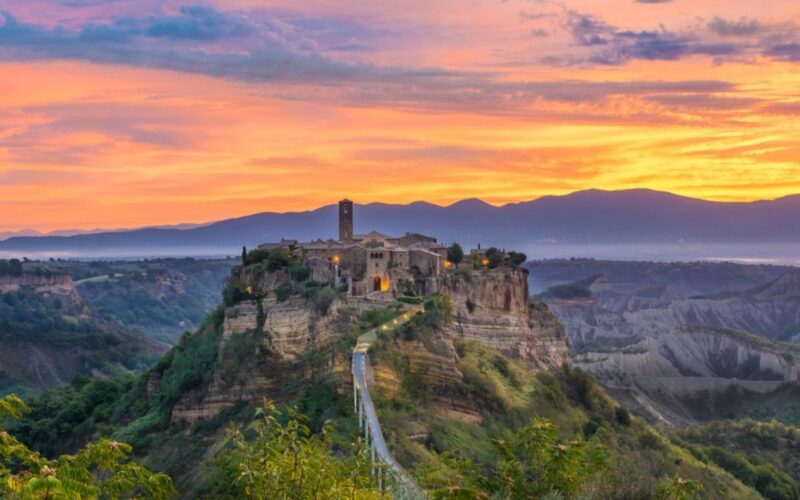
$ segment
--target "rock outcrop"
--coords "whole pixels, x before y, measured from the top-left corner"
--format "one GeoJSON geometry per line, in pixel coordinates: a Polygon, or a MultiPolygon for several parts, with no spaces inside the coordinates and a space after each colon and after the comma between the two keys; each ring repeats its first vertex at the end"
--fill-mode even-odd
{"type": "Polygon", "coordinates": [[[245,301],[225,309],[223,327],[222,345],[226,344],[233,335],[254,332],[258,329],[259,311],[258,303],[255,301],[245,301]]]}
{"type": "Polygon", "coordinates": [[[519,268],[505,268],[489,271],[474,271],[466,273],[449,274],[440,280],[440,292],[450,297],[453,305],[453,323],[445,329],[453,336],[469,340],[476,340],[491,346],[509,356],[525,360],[544,367],[557,368],[569,360],[565,331],[555,317],[539,305],[534,307],[529,303],[527,270],[519,268]]]}
{"type": "Polygon", "coordinates": [[[426,393],[430,403],[430,411],[443,418],[471,423],[481,423],[483,411],[459,391],[466,379],[461,369],[462,357],[459,353],[465,342],[476,342],[492,347],[507,357],[521,360],[530,370],[560,370],[563,363],[569,362],[566,332],[560,323],[543,303],[529,302],[526,270],[506,268],[501,269],[451,273],[439,280],[439,292],[449,298],[452,306],[452,321],[439,329],[411,338],[401,335],[394,337],[390,347],[393,358],[382,357],[378,352],[372,368],[372,380],[379,393],[391,397],[397,395],[404,380],[406,391],[421,391],[426,393]]]}
{"type": "Polygon", "coordinates": [[[278,301],[274,293],[269,293],[261,300],[246,300],[225,309],[216,368],[210,377],[209,383],[186,393],[174,405],[171,418],[173,422],[184,420],[193,422],[214,416],[240,402],[259,404],[265,399],[281,402],[286,400],[306,381],[321,377],[346,377],[350,372],[341,367],[345,364],[333,347],[352,320],[354,310],[341,300],[334,300],[324,314],[316,310],[310,301],[301,297],[292,297],[284,301],[278,301]]]}
{"type": "Polygon", "coordinates": [[[9,275],[0,275],[0,294],[17,291],[21,288],[30,288],[41,294],[67,297],[75,303],[79,302],[80,298],[75,288],[71,275],[67,274],[24,274],[19,276],[9,275]]]}

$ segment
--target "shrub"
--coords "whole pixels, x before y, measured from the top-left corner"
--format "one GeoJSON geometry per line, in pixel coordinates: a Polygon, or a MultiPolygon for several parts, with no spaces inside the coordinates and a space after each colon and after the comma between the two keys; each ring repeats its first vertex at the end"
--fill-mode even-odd
{"type": "Polygon", "coordinates": [[[627,426],[631,423],[631,417],[629,412],[626,408],[622,407],[617,407],[615,410],[615,416],[616,420],[620,425],[627,426]]]}
{"type": "Polygon", "coordinates": [[[419,295],[419,291],[416,285],[411,281],[406,279],[402,279],[399,283],[399,288],[402,293],[407,296],[411,296],[415,297],[419,295]]]}
{"type": "Polygon", "coordinates": [[[276,291],[277,297],[277,302],[283,302],[287,300],[291,296],[294,291],[294,288],[292,284],[288,282],[284,282],[278,287],[276,291]]]}
{"type": "Polygon", "coordinates": [[[496,440],[499,458],[496,490],[499,498],[541,498],[546,496],[556,498],[574,498],[584,483],[607,467],[608,449],[590,442],[575,440],[567,443],[560,438],[557,426],[545,419],[535,418],[531,423],[507,440],[496,440]]]}
{"type": "Polygon", "coordinates": [[[237,431],[231,435],[233,446],[221,459],[227,464],[227,476],[223,482],[239,489],[235,497],[247,498],[378,498],[382,496],[371,472],[372,468],[367,450],[358,443],[352,445],[353,452],[346,457],[331,454],[333,429],[330,423],[323,424],[318,433],[312,433],[307,417],[292,409],[284,416],[269,402],[258,413],[259,418],[248,434],[237,431]]]}
{"type": "Polygon", "coordinates": [[[592,415],[588,421],[584,425],[582,430],[585,438],[587,439],[593,436],[603,426],[604,420],[600,416],[596,415],[592,415]]]}
{"type": "MultiPolygon", "coordinates": [[[[176,493],[170,478],[164,474],[151,472],[128,458],[132,451],[131,445],[105,439],[88,444],[74,456],[65,455],[51,461],[34,452],[0,427],[0,498],[142,498],[165,499],[174,497],[176,493]]],[[[8,418],[17,419],[30,410],[18,397],[12,395],[0,399],[0,421],[8,418]]]]}
{"type": "Polygon", "coordinates": [[[467,283],[471,282],[472,276],[471,270],[469,268],[463,267],[461,268],[460,268],[455,271],[455,275],[460,278],[464,279],[467,283]]]}
{"type": "Polygon", "coordinates": [[[472,300],[468,298],[465,304],[469,312],[470,313],[474,313],[476,306],[476,305],[472,300]]]}
{"type": "Polygon", "coordinates": [[[322,315],[326,315],[332,303],[337,295],[335,291],[329,287],[324,287],[317,292],[311,301],[316,312],[322,315]]]}
{"type": "Polygon", "coordinates": [[[288,252],[282,249],[279,249],[270,251],[267,261],[267,271],[272,272],[282,269],[288,266],[292,263],[292,259],[288,252]]]}
{"type": "Polygon", "coordinates": [[[293,279],[302,282],[306,280],[310,277],[311,273],[310,268],[304,265],[293,265],[287,268],[287,269],[293,279]]]}
{"type": "Polygon", "coordinates": [[[425,302],[425,308],[424,319],[429,325],[439,327],[452,321],[452,304],[449,297],[442,295],[434,295],[425,302]]]}
{"type": "Polygon", "coordinates": [[[223,291],[223,302],[226,307],[232,306],[244,300],[248,300],[253,298],[256,296],[252,293],[252,289],[245,289],[244,284],[236,278],[230,278],[226,287],[223,291]]]}
{"type": "Polygon", "coordinates": [[[251,265],[260,263],[266,260],[270,257],[270,251],[265,249],[253,249],[247,253],[245,260],[245,265],[251,265]]]}

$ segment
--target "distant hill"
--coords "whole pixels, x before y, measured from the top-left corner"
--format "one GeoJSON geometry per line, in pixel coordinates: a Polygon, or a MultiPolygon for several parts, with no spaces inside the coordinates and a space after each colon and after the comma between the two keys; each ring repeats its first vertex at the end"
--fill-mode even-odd
{"type": "MultiPolygon", "coordinates": [[[[477,243],[509,247],[542,243],[596,244],[641,243],[800,243],[800,194],[774,200],[739,203],[713,202],[648,190],[607,191],[589,190],[562,196],[548,196],[535,200],[496,207],[475,199],[466,200],[444,207],[422,202],[400,205],[374,203],[356,206],[355,227],[358,233],[373,229],[396,234],[413,231],[431,234],[445,242],[456,241],[471,245],[477,243]]],[[[285,213],[266,212],[217,222],[198,227],[179,226],[63,236],[22,236],[0,241],[0,252],[62,252],[108,254],[121,251],[146,255],[182,254],[191,255],[214,253],[238,254],[242,245],[253,246],[259,243],[284,237],[305,240],[333,237],[337,230],[337,209],[333,204],[312,211],[285,213]]]]}
{"type": "Polygon", "coordinates": [[[167,345],[147,337],[143,334],[127,327],[108,315],[100,313],[87,305],[78,294],[70,275],[66,274],[26,274],[0,276],[0,343],[3,347],[0,351],[0,395],[12,392],[23,392],[62,385],[79,375],[90,377],[107,377],[145,368],[154,362],[168,349],[167,345]]]}

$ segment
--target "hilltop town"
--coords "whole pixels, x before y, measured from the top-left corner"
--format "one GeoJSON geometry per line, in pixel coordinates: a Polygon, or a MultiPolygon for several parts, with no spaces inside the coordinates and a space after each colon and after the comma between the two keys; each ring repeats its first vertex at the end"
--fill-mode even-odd
{"type": "MultiPolygon", "coordinates": [[[[456,244],[447,247],[434,237],[422,234],[406,232],[403,236],[390,236],[374,230],[362,235],[354,233],[354,203],[346,198],[339,202],[339,238],[302,243],[295,240],[283,239],[279,242],[260,244],[258,249],[264,251],[281,250],[299,258],[310,269],[311,279],[319,283],[326,283],[346,291],[349,296],[373,295],[382,293],[395,298],[402,295],[415,295],[428,296],[439,292],[442,273],[459,264],[464,257],[463,250],[456,244]]],[[[470,251],[466,258],[472,267],[498,267],[504,265],[518,265],[525,261],[525,255],[491,248],[483,249],[479,247],[470,251]]]]}

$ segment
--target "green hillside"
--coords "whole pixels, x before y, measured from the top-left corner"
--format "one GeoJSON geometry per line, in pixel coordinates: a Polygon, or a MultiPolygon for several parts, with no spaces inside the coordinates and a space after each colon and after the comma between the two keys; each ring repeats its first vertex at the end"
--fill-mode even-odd
{"type": "MultiPolygon", "coordinates": [[[[518,482],[520,498],[543,495],[545,488],[597,498],[679,498],[685,489],[699,498],[758,498],[756,492],[723,470],[714,459],[677,439],[671,440],[618,406],[584,373],[566,368],[558,372],[532,371],[529,367],[477,342],[457,342],[456,368],[463,376],[460,380],[433,388],[425,384],[426,368],[409,369],[406,344],[434,346],[441,334],[439,313],[428,313],[409,327],[385,338],[371,353],[375,371],[387,367],[399,375],[399,391],[393,392],[376,387],[375,396],[386,435],[397,457],[426,488],[443,498],[465,486],[478,498],[508,494],[518,482]],[[442,401],[456,401],[478,411],[481,422],[469,422],[441,411],[442,401]],[[526,456],[518,443],[531,434],[547,444],[541,457],[526,456]],[[542,463],[551,468],[544,486],[532,484],[529,475],[542,463]]],[[[246,426],[255,419],[255,406],[242,403],[193,425],[170,422],[170,412],[179,396],[208,383],[209,374],[221,367],[233,378],[254,373],[256,362],[243,362],[242,353],[255,352],[259,339],[245,336],[219,350],[223,314],[219,311],[195,334],[186,336],[147,374],[104,380],[80,381],[30,400],[33,412],[12,429],[26,443],[48,455],[73,451],[90,439],[105,436],[133,443],[135,452],[149,468],[170,473],[184,496],[218,498],[233,495],[225,482],[224,464],[216,458],[229,447],[228,426],[234,423],[246,426]],[[147,387],[154,377],[162,381],[154,392],[147,387]]],[[[285,403],[309,415],[309,428],[317,433],[328,420],[335,430],[329,441],[333,455],[347,456],[347,446],[358,432],[345,375],[315,376],[307,369],[315,363],[310,352],[279,389],[285,403]]],[[[370,325],[354,321],[343,332],[339,353],[347,353],[353,334],[370,325]]]]}

